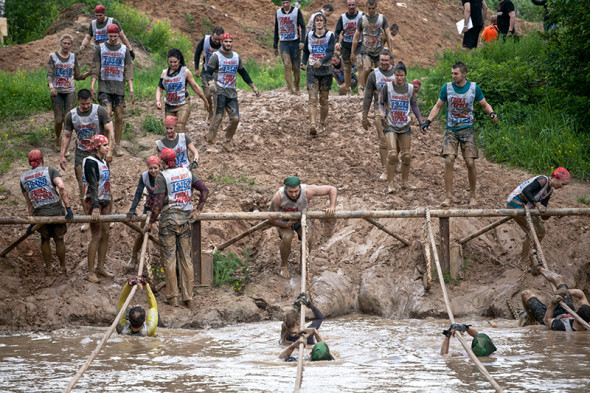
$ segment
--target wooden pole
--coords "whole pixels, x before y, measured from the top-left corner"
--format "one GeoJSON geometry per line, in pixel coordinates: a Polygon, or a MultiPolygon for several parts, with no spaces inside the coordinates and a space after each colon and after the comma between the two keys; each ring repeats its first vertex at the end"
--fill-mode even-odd
{"type": "Polygon", "coordinates": [[[0,257],[4,257],[6,255],[15,248],[27,238],[35,232],[41,227],[44,225],[42,224],[35,224],[32,229],[28,232],[26,232],[22,235],[5,249],[0,253],[0,257]]]}
{"type": "Polygon", "coordinates": [[[506,222],[512,219],[512,217],[505,217],[501,219],[496,221],[481,229],[476,232],[469,235],[457,241],[457,243],[462,245],[463,244],[473,239],[506,222]]]}
{"type": "Polygon", "coordinates": [[[439,220],[439,227],[440,231],[439,236],[440,238],[441,258],[442,272],[449,274],[450,272],[450,225],[448,217],[440,217],[439,220]]]}
{"type": "Polygon", "coordinates": [[[201,252],[201,221],[196,221],[192,223],[191,240],[191,246],[192,260],[194,272],[194,282],[198,285],[203,285],[202,269],[201,252]]]}
{"type": "MultiPolygon", "coordinates": [[[[137,285],[134,285],[131,290],[124,304],[110,327],[104,336],[83,366],[78,371],[64,391],[64,393],[69,393],[82,375],[88,368],[93,360],[97,357],[100,351],[114,331],[119,321],[126,312],[127,308],[133,297],[137,289],[137,285]]],[[[147,248],[149,232],[146,231],[144,235],[142,247],[138,272],[139,276],[143,269],[144,258],[145,258],[147,248]]]]}
{"type": "MultiPolygon", "coordinates": [[[[385,218],[424,218],[424,209],[414,210],[357,211],[336,211],[333,216],[327,217],[325,211],[312,211],[307,213],[307,219],[355,219],[372,218],[376,219],[385,218]]],[[[75,216],[71,221],[61,217],[0,217],[0,225],[31,224],[41,223],[46,224],[72,223],[109,222],[122,222],[126,221],[139,222],[143,220],[145,216],[138,216],[128,220],[125,215],[107,215],[99,217],[98,221],[92,221],[90,216],[75,216]]],[[[223,212],[219,213],[201,213],[196,219],[200,221],[223,220],[262,220],[269,219],[274,220],[278,219],[297,220],[301,219],[301,212],[223,212]]],[[[501,217],[506,216],[513,217],[526,215],[524,209],[447,209],[430,211],[430,217],[501,217]]],[[[561,208],[559,209],[548,209],[544,212],[532,211],[531,215],[561,216],[582,215],[590,216],[590,208],[561,208]]]]}
{"type": "MultiPolygon", "coordinates": [[[[526,217],[525,217],[530,231],[530,235],[533,239],[537,250],[537,254],[539,257],[544,268],[548,270],[548,266],[542,250],[541,245],[535,230],[530,213],[529,207],[525,206],[526,217]]],[[[583,319],[573,310],[567,305],[565,301],[560,301],[559,303],[562,307],[565,310],[573,316],[586,330],[590,331],[590,325],[583,319]]],[[[550,282],[553,292],[556,292],[557,289],[554,284],[550,282]]]]}
{"type": "MultiPolygon", "coordinates": [[[[307,250],[307,222],[306,211],[303,211],[301,215],[302,238],[301,239],[301,293],[306,293],[306,284],[307,268],[306,264],[307,250]]],[[[299,393],[301,387],[302,379],[305,344],[301,343],[299,346],[299,355],[298,360],[296,381],[294,393],[299,393]]],[[[300,312],[300,327],[302,330],[305,326],[305,308],[301,305],[300,312]]]]}
{"type": "MultiPolygon", "coordinates": [[[[451,323],[456,323],[451,309],[442,271],[438,257],[435,240],[432,228],[430,213],[428,209],[425,209],[426,219],[431,246],[433,250],[432,254],[433,254],[442,291],[445,304],[451,323]]],[[[467,344],[459,332],[455,337],[457,337],[461,344],[467,352],[469,356],[476,365],[480,371],[492,385],[497,392],[503,392],[503,390],[497,382],[493,378],[475,355],[472,350],[467,344]]]]}
{"type": "Polygon", "coordinates": [[[267,219],[263,221],[252,227],[241,234],[225,242],[217,247],[217,250],[222,250],[226,248],[240,240],[245,237],[261,229],[266,229],[266,228],[270,223],[270,221],[271,220],[267,219]]]}
{"type": "Polygon", "coordinates": [[[386,233],[395,238],[406,245],[406,246],[410,246],[411,243],[407,240],[391,231],[382,224],[374,219],[370,218],[364,218],[366,221],[372,224],[386,233]]]}

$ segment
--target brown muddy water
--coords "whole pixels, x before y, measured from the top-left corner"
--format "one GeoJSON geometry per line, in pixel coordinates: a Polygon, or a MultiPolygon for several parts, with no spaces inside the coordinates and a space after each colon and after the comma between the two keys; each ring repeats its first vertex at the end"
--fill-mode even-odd
{"type": "MultiPolygon", "coordinates": [[[[74,392],[293,392],[297,363],[286,363],[278,360],[280,321],[229,326],[219,329],[197,330],[159,329],[155,339],[113,335],[106,346],[77,383],[74,392]]],[[[337,360],[329,362],[305,362],[301,392],[493,392],[492,387],[465,354],[458,340],[453,339],[451,345],[452,358],[442,358],[439,353],[443,337],[440,333],[449,323],[441,320],[389,320],[376,317],[353,315],[325,321],[320,331],[337,360]]],[[[590,392],[590,332],[575,333],[551,332],[540,326],[520,328],[510,320],[465,321],[492,337],[498,349],[492,357],[480,359],[505,392],[590,392]]],[[[62,392],[104,335],[107,329],[90,327],[24,334],[0,335],[0,392],[62,392]]]]}

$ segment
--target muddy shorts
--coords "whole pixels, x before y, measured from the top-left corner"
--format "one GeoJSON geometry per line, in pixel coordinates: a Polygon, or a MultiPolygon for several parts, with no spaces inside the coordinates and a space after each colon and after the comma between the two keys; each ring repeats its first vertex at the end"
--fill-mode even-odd
{"type": "Polygon", "coordinates": [[[91,154],[89,151],[84,151],[77,148],[75,150],[74,167],[82,167],[83,160],[91,154]]]}
{"type": "Polygon", "coordinates": [[[215,101],[216,103],[216,109],[215,114],[223,116],[224,110],[227,109],[228,117],[239,117],[239,106],[237,97],[230,98],[223,94],[218,94],[215,101]]]}
{"type": "Polygon", "coordinates": [[[98,95],[98,100],[100,105],[106,108],[109,104],[113,108],[121,106],[125,107],[124,95],[120,95],[107,93],[103,92],[99,92],[98,95]]]}
{"type": "Polygon", "coordinates": [[[42,238],[42,239],[57,238],[63,238],[67,232],[67,224],[46,224],[40,227],[38,231],[42,238]]]}
{"type": "Polygon", "coordinates": [[[283,54],[286,53],[290,59],[292,63],[298,66],[301,60],[301,51],[299,48],[299,40],[294,40],[290,41],[281,41],[279,45],[281,58],[285,61],[283,54]]]}
{"type": "Polygon", "coordinates": [[[311,90],[313,87],[319,91],[330,91],[332,84],[333,78],[333,74],[323,75],[313,75],[309,72],[306,72],[306,85],[308,90],[311,90]]]}
{"type": "MultiPolygon", "coordinates": [[[[298,220],[297,222],[290,227],[290,229],[296,232],[298,236],[299,240],[301,240],[301,231],[302,227],[301,224],[301,220],[298,220]]],[[[313,229],[312,221],[311,220],[307,220],[307,231],[308,235],[310,234],[312,229],[313,229]]],[[[282,239],[281,230],[282,229],[287,229],[285,228],[276,227],[279,233],[279,235],[282,239]]],[[[288,220],[282,220],[280,221],[286,222],[290,221],[288,220]]]]}
{"type": "MultiPolygon", "coordinates": [[[[109,201],[99,201],[99,210],[101,215],[107,215],[111,213],[112,209],[112,203],[109,201]]],[[[90,215],[92,214],[94,207],[93,209],[92,203],[90,199],[86,199],[85,202],[86,204],[87,214],[90,215]]]]}
{"type": "Polygon", "coordinates": [[[459,144],[461,147],[461,151],[464,158],[478,158],[478,151],[475,139],[475,133],[473,127],[456,130],[446,129],[445,132],[443,142],[443,147],[441,152],[441,156],[453,155],[457,156],[459,144]]]}
{"type": "MultiPolygon", "coordinates": [[[[526,305],[528,309],[532,314],[539,324],[544,324],[543,319],[547,310],[547,306],[544,305],[537,297],[533,296],[527,300],[526,305]]],[[[554,310],[553,315],[553,319],[560,315],[568,313],[563,309],[561,305],[557,304],[554,310]]],[[[573,302],[571,296],[566,297],[566,304],[572,309],[574,309],[573,302]]],[[[561,284],[556,288],[559,289],[564,288],[568,289],[567,284],[561,284]]]]}
{"type": "MultiPolygon", "coordinates": [[[[343,61],[348,63],[350,62],[351,52],[352,47],[348,47],[344,45],[342,45],[341,49],[341,53],[343,61]]],[[[355,53],[355,57],[359,56],[361,51],[362,45],[359,44],[356,49],[355,53]]]]}
{"type": "Polygon", "coordinates": [[[61,123],[65,120],[65,115],[73,108],[75,100],[76,92],[72,92],[70,93],[60,93],[55,97],[51,97],[52,106],[56,123],[61,123]]]}
{"type": "MultiPolygon", "coordinates": [[[[362,58],[362,67],[366,70],[370,70],[379,67],[380,61],[380,55],[372,55],[367,53],[363,53],[361,54],[362,58]]],[[[392,61],[393,63],[393,59],[392,57],[392,61]]]]}

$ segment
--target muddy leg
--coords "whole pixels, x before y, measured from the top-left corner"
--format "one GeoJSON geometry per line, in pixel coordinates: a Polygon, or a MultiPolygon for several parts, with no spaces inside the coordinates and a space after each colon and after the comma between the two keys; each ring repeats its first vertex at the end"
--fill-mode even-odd
{"type": "Polygon", "coordinates": [[[63,236],[59,236],[54,238],[55,245],[56,249],[56,254],[60,263],[60,267],[57,273],[64,274],[68,271],[67,270],[65,258],[65,253],[66,249],[65,245],[64,238],[63,236]]]}
{"type": "Polygon", "coordinates": [[[300,79],[301,71],[299,67],[299,61],[295,62],[295,60],[292,65],[293,74],[294,80],[294,94],[299,95],[300,91],[300,79]]]}
{"type": "Polygon", "coordinates": [[[476,187],[476,172],[475,159],[468,157],[464,158],[467,167],[469,184],[470,188],[470,206],[477,206],[476,187]]]}
{"type": "Polygon", "coordinates": [[[177,133],[185,133],[186,125],[187,122],[191,112],[190,102],[185,104],[180,108],[172,115],[175,115],[178,119],[178,121],[176,129],[177,133]]]}
{"type": "Polygon", "coordinates": [[[289,93],[293,93],[292,72],[293,69],[292,64],[291,58],[289,52],[285,51],[281,53],[281,57],[283,62],[284,68],[284,75],[287,86],[289,93]]]}
{"type": "Polygon", "coordinates": [[[106,259],[106,255],[108,248],[108,243],[110,235],[110,223],[102,223],[101,226],[101,235],[100,240],[98,244],[98,260],[96,272],[97,274],[107,278],[114,278],[114,274],[107,271],[104,266],[106,259]]]}
{"type": "Polygon", "coordinates": [[[166,297],[170,305],[177,306],[178,286],[176,272],[176,234],[177,226],[170,226],[161,228],[160,226],[159,237],[161,244],[161,260],[163,264],[166,276],[166,297]]]}
{"type": "Polygon", "coordinates": [[[310,124],[310,135],[317,135],[317,111],[318,93],[318,89],[317,84],[308,85],[308,96],[309,94],[308,108],[310,124]]]}
{"type": "Polygon", "coordinates": [[[181,228],[181,232],[176,239],[177,243],[177,250],[180,279],[182,290],[182,300],[188,303],[192,302],[193,296],[194,276],[194,272],[191,254],[191,233],[189,224],[184,224],[181,228]]]}
{"type": "Polygon", "coordinates": [[[91,223],[90,226],[91,235],[91,239],[88,248],[88,272],[85,278],[88,281],[94,283],[98,283],[100,282],[94,271],[96,257],[98,246],[101,236],[101,224],[97,223],[91,223]]]}
{"type": "Polygon", "coordinates": [[[290,228],[278,228],[281,241],[280,243],[280,247],[281,267],[280,274],[282,277],[289,278],[290,276],[288,268],[288,260],[291,250],[291,245],[293,238],[294,231],[290,228]]]}
{"type": "Polygon", "coordinates": [[[387,179],[388,187],[387,192],[392,194],[395,190],[395,184],[394,179],[397,165],[399,161],[396,146],[396,136],[394,132],[388,132],[383,136],[386,142],[387,150],[387,179]]]}
{"type": "Polygon", "coordinates": [[[376,112],[374,118],[375,122],[375,126],[377,134],[379,151],[379,155],[382,169],[382,174],[379,180],[384,180],[388,177],[386,171],[388,159],[388,146],[383,131],[382,120],[382,116],[376,112]]]}
{"type": "Polygon", "coordinates": [[[51,261],[51,252],[50,239],[47,235],[47,237],[42,236],[41,239],[41,249],[42,257],[44,261],[45,265],[45,272],[47,276],[51,276],[53,275],[53,271],[51,261]]]}
{"type": "MultiPolygon", "coordinates": [[[[352,64],[350,60],[345,60],[344,63],[344,74],[345,86],[345,90],[344,94],[346,94],[351,91],[350,90],[352,74],[352,64]]],[[[352,53],[351,56],[353,56],[352,53]]],[[[342,96],[342,91],[341,94],[342,96]]]]}
{"type": "Polygon", "coordinates": [[[319,92],[320,110],[320,128],[324,131],[325,131],[326,123],[327,116],[329,111],[329,91],[325,91],[323,90],[319,92]]]}
{"type": "Polygon", "coordinates": [[[452,154],[445,155],[445,162],[444,179],[445,185],[446,197],[444,201],[441,205],[445,207],[452,205],[453,198],[452,185],[453,180],[454,164],[456,156],[452,154]]]}
{"type": "Polygon", "coordinates": [[[120,143],[122,135],[123,129],[123,106],[119,105],[113,109],[114,111],[114,125],[115,141],[113,150],[113,155],[119,157],[123,155],[120,150],[120,143]]]}
{"type": "Polygon", "coordinates": [[[400,150],[401,161],[402,189],[415,189],[415,187],[409,185],[408,181],[409,177],[410,168],[411,160],[411,154],[410,150],[411,146],[411,136],[404,134],[399,134],[397,140],[398,138],[398,146],[400,150]]]}

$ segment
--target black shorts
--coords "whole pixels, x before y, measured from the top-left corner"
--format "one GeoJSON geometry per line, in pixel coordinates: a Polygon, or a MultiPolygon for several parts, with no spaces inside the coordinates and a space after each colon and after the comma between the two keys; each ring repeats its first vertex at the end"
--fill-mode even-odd
{"type": "MultiPolygon", "coordinates": [[[[548,307],[539,301],[537,297],[533,296],[527,300],[526,305],[528,309],[533,315],[539,324],[544,324],[543,320],[548,307]]],[[[552,317],[555,318],[560,315],[568,313],[558,303],[555,308],[552,317]]],[[[571,296],[566,297],[566,304],[572,309],[574,309],[573,302],[571,296]]],[[[556,288],[559,289],[564,288],[568,289],[567,284],[561,284],[556,288]]]]}
{"type": "Polygon", "coordinates": [[[46,224],[40,227],[38,231],[42,238],[43,239],[55,238],[59,238],[63,239],[63,238],[67,232],[67,224],[46,224]]]}
{"type": "Polygon", "coordinates": [[[227,110],[228,116],[231,117],[239,117],[239,106],[237,97],[233,98],[228,97],[223,94],[218,94],[216,97],[216,109],[215,113],[223,115],[224,111],[227,110]]]}
{"type": "Polygon", "coordinates": [[[464,34],[462,46],[471,49],[476,48],[479,40],[479,36],[483,26],[474,26],[466,32],[464,34]]]}
{"type": "Polygon", "coordinates": [[[100,105],[106,108],[109,104],[110,104],[112,108],[115,108],[121,106],[125,106],[124,95],[120,95],[107,93],[103,92],[99,92],[98,95],[98,100],[100,105]]]}
{"type": "MultiPolygon", "coordinates": [[[[350,61],[351,55],[352,43],[350,47],[346,46],[343,42],[341,49],[341,52],[343,61],[347,62],[350,61]]],[[[361,44],[358,44],[355,53],[355,56],[360,54],[362,46],[361,44]]]]}
{"type": "Polygon", "coordinates": [[[298,66],[301,60],[301,51],[299,48],[299,40],[293,40],[291,41],[281,41],[279,45],[280,49],[281,58],[283,53],[288,53],[290,59],[292,63],[298,66]]]}
{"type": "Polygon", "coordinates": [[[76,147],[75,154],[74,163],[74,167],[82,167],[83,160],[92,154],[88,151],[84,151],[77,148],[76,147]]]}
{"type": "Polygon", "coordinates": [[[315,87],[319,91],[330,91],[332,86],[333,76],[332,74],[324,75],[313,75],[309,72],[306,72],[306,85],[309,91],[311,87],[315,87]]]}

